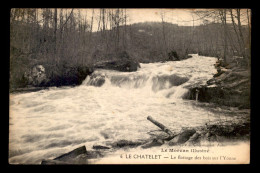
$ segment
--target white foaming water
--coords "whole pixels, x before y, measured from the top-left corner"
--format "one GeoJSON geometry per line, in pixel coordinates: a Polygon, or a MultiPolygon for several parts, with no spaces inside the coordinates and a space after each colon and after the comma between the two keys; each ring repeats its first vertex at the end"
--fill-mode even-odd
{"type": "Polygon", "coordinates": [[[132,140],[145,139],[150,137],[146,132],[159,129],[146,119],[148,114],[174,131],[177,131],[184,127],[189,127],[202,125],[209,121],[217,120],[219,116],[193,105],[190,100],[183,100],[182,97],[189,91],[183,87],[187,85],[197,83],[204,83],[211,78],[216,71],[213,65],[216,61],[216,58],[194,55],[188,60],[160,63],[141,64],[141,68],[134,72],[119,72],[108,70],[98,70],[85,80],[81,86],[75,87],[52,88],[36,92],[14,94],[10,94],[10,114],[9,159],[10,163],[20,163],[39,164],[42,159],[51,159],[74,149],[79,146],[85,145],[87,149],[91,149],[94,144],[103,144],[121,139],[132,140]]]}

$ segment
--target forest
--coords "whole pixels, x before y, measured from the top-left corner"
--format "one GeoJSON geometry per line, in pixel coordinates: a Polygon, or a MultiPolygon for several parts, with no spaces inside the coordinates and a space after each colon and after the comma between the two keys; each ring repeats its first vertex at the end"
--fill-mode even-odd
{"type": "MultiPolygon", "coordinates": [[[[85,16],[90,13],[84,13],[84,9],[69,9],[45,8],[41,9],[35,8],[13,8],[10,12],[10,88],[19,88],[24,87],[28,84],[24,76],[27,70],[36,65],[42,65],[46,70],[47,77],[52,78],[56,76],[62,76],[68,68],[92,67],[95,63],[110,59],[119,59],[125,56],[141,63],[158,62],[163,61],[178,60],[188,58],[188,54],[197,53],[201,55],[218,57],[222,59],[227,63],[237,57],[242,57],[244,65],[250,69],[251,49],[251,13],[249,9],[220,9],[200,10],[192,12],[197,18],[193,18],[193,26],[183,26],[164,21],[168,18],[166,13],[161,12],[161,22],[155,22],[129,23],[128,9],[89,9],[91,16],[85,16]],[[195,20],[202,20],[202,25],[194,25],[195,20]],[[97,29],[94,29],[94,23],[97,23],[97,29]]],[[[52,85],[56,86],[55,81],[52,85]]]]}

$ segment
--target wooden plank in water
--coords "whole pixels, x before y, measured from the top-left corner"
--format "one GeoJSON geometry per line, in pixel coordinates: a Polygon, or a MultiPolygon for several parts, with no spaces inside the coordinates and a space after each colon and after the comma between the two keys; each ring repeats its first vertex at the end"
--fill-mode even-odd
{"type": "Polygon", "coordinates": [[[165,132],[170,135],[170,137],[176,136],[173,134],[174,133],[170,131],[167,127],[155,120],[150,116],[148,116],[147,119],[157,126],[165,132]]]}

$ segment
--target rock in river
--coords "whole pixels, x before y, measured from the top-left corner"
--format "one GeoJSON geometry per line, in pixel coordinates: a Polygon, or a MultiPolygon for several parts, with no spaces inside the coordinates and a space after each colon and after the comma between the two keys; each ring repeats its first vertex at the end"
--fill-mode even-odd
{"type": "Polygon", "coordinates": [[[197,132],[193,129],[189,130],[186,130],[181,133],[177,136],[172,139],[169,143],[169,146],[177,145],[178,144],[182,144],[189,140],[191,136],[195,133],[197,132]]]}
{"type": "Polygon", "coordinates": [[[106,61],[100,62],[95,64],[94,67],[95,68],[100,68],[114,70],[125,72],[130,72],[137,71],[138,67],[140,67],[140,64],[137,62],[133,60],[127,59],[128,60],[123,59],[125,60],[120,60],[106,61]]]}

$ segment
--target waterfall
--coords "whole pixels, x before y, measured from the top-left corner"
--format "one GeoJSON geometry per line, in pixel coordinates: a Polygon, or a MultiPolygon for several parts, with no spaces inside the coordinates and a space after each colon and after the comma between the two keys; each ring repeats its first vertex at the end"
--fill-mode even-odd
{"type": "Polygon", "coordinates": [[[215,61],[215,58],[201,57],[197,55],[193,55],[193,58],[181,61],[173,61],[162,63],[155,63],[141,64],[141,68],[134,72],[121,72],[110,70],[97,69],[90,77],[89,75],[81,85],[87,86],[104,87],[108,88],[112,87],[123,88],[133,90],[144,90],[146,93],[148,89],[150,93],[161,93],[167,98],[171,98],[171,97],[179,99],[184,97],[189,91],[184,86],[199,83],[204,83],[211,78],[214,72],[213,62],[215,61]],[[204,60],[207,59],[207,61],[204,60]]]}

